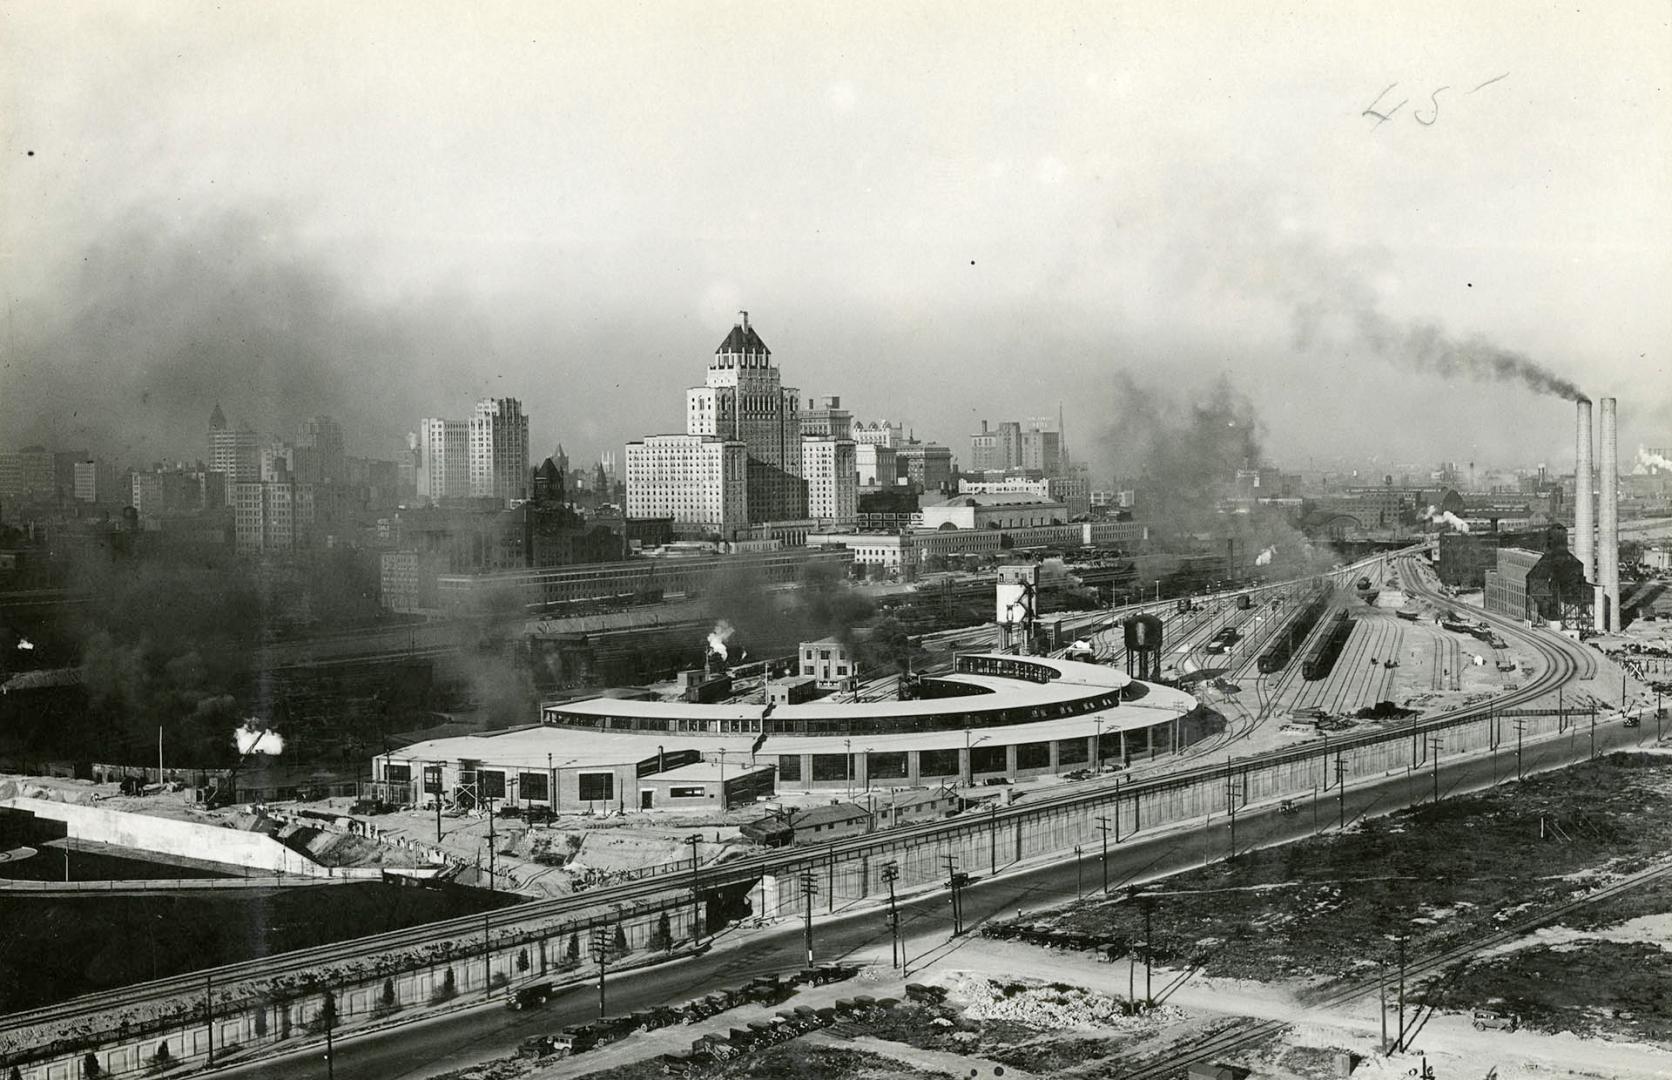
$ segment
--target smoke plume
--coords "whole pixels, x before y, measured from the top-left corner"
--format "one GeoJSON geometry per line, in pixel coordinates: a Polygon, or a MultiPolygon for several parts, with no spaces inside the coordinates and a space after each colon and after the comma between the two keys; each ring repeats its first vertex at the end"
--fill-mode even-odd
{"type": "Polygon", "coordinates": [[[1277,550],[1275,546],[1268,546],[1261,551],[1254,561],[1254,565],[1259,566],[1265,566],[1271,563],[1275,555],[1277,550]]]}
{"type": "Polygon", "coordinates": [[[372,300],[299,238],[302,231],[280,213],[267,211],[179,219],[137,212],[112,224],[86,248],[27,319],[19,319],[8,358],[8,393],[0,396],[0,427],[11,442],[78,448],[131,463],[205,456],[207,419],[218,401],[233,426],[290,436],[301,419],[321,413],[335,415],[350,438],[349,453],[391,454],[420,416],[462,406],[472,396],[456,359],[479,354],[487,335],[465,302],[438,296],[372,300]]]}
{"type": "Polygon", "coordinates": [[[257,719],[251,718],[235,731],[233,740],[239,754],[244,755],[254,752],[266,755],[280,755],[284,749],[284,740],[277,731],[261,728],[257,719]]]}
{"type": "Polygon", "coordinates": [[[1449,511],[1441,512],[1434,506],[1430,505],[1426,510],[1425,517],[1427,521],[1438,524],[1448,525],[1460,533],[1470,533],[1470,528],[1467,522],[1449,511]]]}
{"type": "Polygon", "coordinates": [[[708,649],[719,656],[722,661],[729,659],[727,643],[735,633],[735,628],[727,621],[722,618],[708,634],[706,640],[708,649]]]}

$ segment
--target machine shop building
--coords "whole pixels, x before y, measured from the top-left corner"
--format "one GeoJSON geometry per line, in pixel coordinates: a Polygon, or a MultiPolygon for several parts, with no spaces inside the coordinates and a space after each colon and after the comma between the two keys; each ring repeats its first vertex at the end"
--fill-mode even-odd
{"type": "Polygon", "coordinates": [[[1539,623],[1579,619],[1592,604],[1593,588],[1586,582],[1581,562],[1564,547],[1543,551],[1504,547],[1496,550],[1496,567],[1485,572],[1484,604],[1487,611],[1526,622],[1539,623]]]}

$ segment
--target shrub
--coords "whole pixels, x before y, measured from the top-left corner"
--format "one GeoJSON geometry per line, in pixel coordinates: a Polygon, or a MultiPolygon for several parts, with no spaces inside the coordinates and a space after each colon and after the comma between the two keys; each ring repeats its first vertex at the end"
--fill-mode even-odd
{"type": "Polygon", "coordinates": [[[102,1070],[97,1057],[93,1052],[89,1051],[85,1055],[83,1061],[83,1076],[89,1080],[102,1076],[102,1070]]]}
{"type": "Polygon", "coordinates": [[[527,949],[525,948],[519,950],[516,956],[516,968],[518,972],[527,972],[530,968],[530,959],[527,949]]]}
{"type": "Polygon", "coordinates": [[[566,952],[566,957],[570,962],[578,963],[580,958],[580,949],[578,937],[578,933],[571,933],[566,952]]]}
{"type": "Polygon", "coordinates": [[[664,910],[660,915],[655,929],[649,943],[649,948],[667,950],[672,948],[670,917],[664,910]]]}
{"type": "Polygon", "coordinates": [[[612,944],[612,948],[615,953],[619,955],[628,951],[628,943],[622,926],[617,924],[612,944]]]}
{"type": "Polygon", "coordinates": [[[444,972],[442,983],[431,996],[431,1003],[439,1003],[447,1001],[457,996],[457,986],[455,973],[449,966],[444,972]]]}

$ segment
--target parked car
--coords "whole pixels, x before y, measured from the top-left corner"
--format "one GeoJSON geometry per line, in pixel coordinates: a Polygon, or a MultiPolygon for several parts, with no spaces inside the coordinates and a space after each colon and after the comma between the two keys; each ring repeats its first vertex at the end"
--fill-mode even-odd
{"type": "Polygon", "coordinates": [[[1501,1013],[1490,1010],[1475,1010],[1472,1016],[1472,1026],[1479,1031],[1487,1029],[1513,1031],[1518,1028],[1518,1020],[1514,1015],[1501,1013]]]}

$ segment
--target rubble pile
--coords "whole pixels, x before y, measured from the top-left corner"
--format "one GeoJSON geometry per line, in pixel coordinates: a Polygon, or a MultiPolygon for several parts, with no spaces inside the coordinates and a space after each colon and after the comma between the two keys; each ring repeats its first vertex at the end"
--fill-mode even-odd
{"type": "MultiPolygon", "coordinates": [[[[1033,980],[1000,981],[967,974],[956,974],[945,980],[951,999],[961,1006],[963,1017],[971,1021],[1006,1021],[1044,1030],[1120,1026],[1138,1022],[1126,1013],[1125,1003],[1119,999],[1081,987],[1060,983],[1044,983],[1033,980]]],[[[1152,1011],[1145,1023],[1153,1023],[1157,1015],[1152,1011]]]]}

